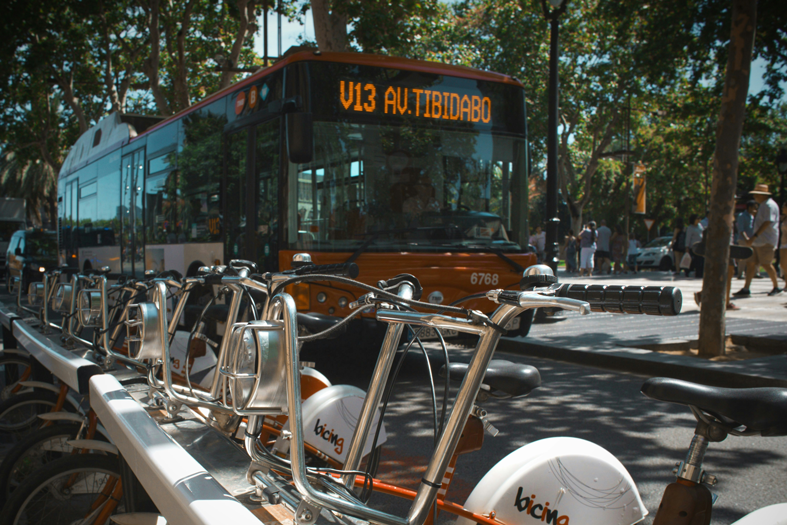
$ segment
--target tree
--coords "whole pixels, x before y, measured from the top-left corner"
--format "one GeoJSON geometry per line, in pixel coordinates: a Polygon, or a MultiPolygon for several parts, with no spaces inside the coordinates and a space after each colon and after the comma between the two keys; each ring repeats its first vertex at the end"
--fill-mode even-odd
{"type": "Polygon", "coordinates": [[[713,167],[713,180],[708,231],[705,236],[706,255],[699,334],[699,354],[705,356],[724,355],[725,346],[725,313],[729,249],[734,209],[735,192],[737,187],[738,155],[745,113],[757,15],[757,0],[732,0],[732,19],[725,84],[717,130],[713,167]]]}

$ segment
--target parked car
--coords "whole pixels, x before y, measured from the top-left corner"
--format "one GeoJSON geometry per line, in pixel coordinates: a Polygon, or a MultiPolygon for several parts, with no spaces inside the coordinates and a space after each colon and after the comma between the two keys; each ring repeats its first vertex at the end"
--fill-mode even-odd
{"type": "Polygon", "coordinates": [[[19,278],[24,292],[29,283],[42,280],[43,273],[56,268],[58,260],[56,232],[40,229],[29,229],[16,231],[11,237],[6,254],[6,280],[7,290],[11,293],[13,278],[19,278]]]}
{"type": "Polygon", "coordinates": [[[662,271],[668,271],[673,269],[674,265],[672,247],[672,236],[662,236],[651,241],[642,248],[638,256],[637,260],[639,268],[655,268],[662,271]]]}

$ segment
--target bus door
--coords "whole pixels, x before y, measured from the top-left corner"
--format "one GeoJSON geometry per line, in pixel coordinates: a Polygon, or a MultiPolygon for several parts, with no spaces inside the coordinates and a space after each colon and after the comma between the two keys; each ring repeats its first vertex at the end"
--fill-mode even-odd
{"type": "Polygon", "coordinates": [[[144,238],[144,208],[143,210],[145,150],[140,149],[123,157],[122,161],[123,173],[122,200],[121,261],[121,272],[140,277],[144,274],[145,267],[144,238]]]}
{"type": "Polygon", "coordinates": [[[226,167],[224,214],[225,238],[225,261],[236,259],[246,259],[257,263],[262,271],[277,270],[279,219],[278,197],[280,164],[280,119],[276,118],[262,123],[247,127],[228,135],[226,143],[226,167]]]}

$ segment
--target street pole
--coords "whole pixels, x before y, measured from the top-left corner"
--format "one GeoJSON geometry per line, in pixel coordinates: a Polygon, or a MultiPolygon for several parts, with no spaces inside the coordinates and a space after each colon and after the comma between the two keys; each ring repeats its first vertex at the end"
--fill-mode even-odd
{"type": "Polygon", "coordinates": [[[557,215],[558,201],[558,132],[559,88],[558,62],[559,52],[559,17],[565,10],[567,0],[548,0],[554,9],[550,11],[545,0],[541,0],[546,19],[550,21],[550,62],[549,85],[548,120],[547,153],[546,209],[546,230],[545,263],[552,268],[556,276],[559,259],[558,226],[560,221],[557,215]]]}

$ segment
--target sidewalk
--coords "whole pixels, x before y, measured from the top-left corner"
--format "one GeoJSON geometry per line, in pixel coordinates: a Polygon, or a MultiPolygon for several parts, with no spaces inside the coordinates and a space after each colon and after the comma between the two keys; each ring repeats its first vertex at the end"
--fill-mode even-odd
{"type": "MultiPolygon", "coordinates": [[[[681,315],[673,317],[634,315],[627,316],[599,313],[581,316],[573,312],[560,312],[564,320],[534,324],[527,338],[504,338],[499,345],[499,351],[556,359],[580,364],[621,370],[651,376],[667,376],[721,386],[740,387],[771,386],[787,386],[787,292],[770,298],[767,294],[772,288],[771,279],[754,279],[751,286],[752,297],[733,300],[741,309],[727,313],[726,332],[736,344],[748,344],[770,354],[764,357],[735,361],[718,362],[692,357],[666,354],[642,348],[664,348],[698,339],[699,309],[692,296],[703,287],[701,279],[687,278],[666,272],[650,271],[632,275],[580,277],[565,274],[561,271],[559,277],[561,283],[654,286],[678,286],[683,294],[684,302],[681,315]]],[[[742,287],[743,280],[732,279],[733,293],[742,287]]]]}

